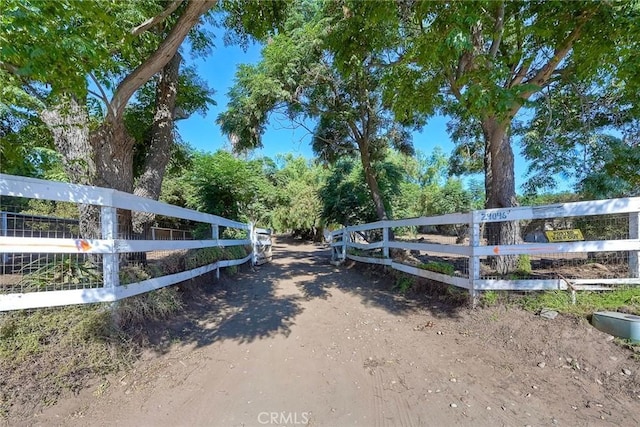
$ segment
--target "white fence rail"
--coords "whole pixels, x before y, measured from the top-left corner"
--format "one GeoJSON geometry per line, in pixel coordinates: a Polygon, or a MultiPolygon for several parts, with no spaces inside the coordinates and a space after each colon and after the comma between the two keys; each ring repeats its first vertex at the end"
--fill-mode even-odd
{"type": "Polygon", "coordinates": [[[0,204],[2,232],[0,236],[0,311],[100,302],[111,302],[178,283],[215,270],[219,276],[219,268],[239,265],[256,259],[255,252],[240,258],[207,262],[205,253],[193,250],[210,248],[214,251],[237,246],[270,248],[270,240],[258,244],[258,235],[268,234],[265,229],[259,234],[252,225],[143,198],[116,190],[0,174],[0,204]],[[74,237],[52,238],[26,236],[23,229],[11,232],[7,219],[11,214],[7,212],[13,205],[24,199],[51,201],[65,205],[93,205],[99,209],[101,236],[96,239],[86,239],[78,234],[74,237]],[[126,211],[147,213],[154,217],[168,218],[185,223],[191,230],[172,230],[169,237],[180,240],[153,240],[154,235],[148,235],[151,240],[135,239],[134,234],[118,229],[118,215],[126,211]],[[149,274],[140,274],[138,265],[127,265],[127,257],[135,258],[136,254],[144,253],[144,264],[155,264],[154,271],[160,274],[158,264],[171,266],[165,274],[146,278],[149,274]],[[193,238],[194,229],[205,230],[208,235],[193,238]],[[134,282],[127,283],[126,277],[133,274],[134,282]]]}
{"type": "Polygon", "coordinates": [[[360,262],[383,265],[417,276],[467,289],[474,299],[479,291],[492,290],[608,289],[611,285],[640,285],[640,198],[615,199],[561,204],[536,207],[520,207],[504,209],[491,209],[439,216],[377,222],[347,227],[333,232],[331,237],[332,257],[335,262],[350,259],[360,262]],[[517,221],[521,229],[529,230],[522,243],[510,245],[488,245],[486,223],[517,221]],[[507,255],[522,256],[534,268],[502,276],[491,270],[492,259],[507,255]],[[391,240],[389,230],[408,228],[427,230],[423,233],[417,233],[412,241],[400,238],[391,240]],[[554,233],[560,230],[569,230],[582,240],[549,242],[544,231],[554,233]],[[412,257],[409,261],[390,256],[390,249],[402,249],[410,252],[412,257]],[[443,264],[447,271],[437,271],[443,264]],[[364,233],[369,236],[367,240],[360,238],[364,233]]]}

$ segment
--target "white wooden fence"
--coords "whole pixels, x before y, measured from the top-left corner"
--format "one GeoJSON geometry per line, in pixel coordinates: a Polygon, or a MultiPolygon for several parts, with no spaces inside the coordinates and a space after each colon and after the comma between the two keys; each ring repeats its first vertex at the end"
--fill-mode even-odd
{"type": "Polygon", "coordinates": [[[4,270],[0,271],[0,311],[100,302],[111,302],[178,283],[215,270],[219,276],[219,268],[238,265],[257,259],[254,253],[240,259],[223,260],[175,273],[123,285],[120,279],[120,254],[127,253],[182,250],[217,247],[227,247],[243,245],[253,247],[270,245],[270,240],[258,244],[257,234],[267,234],[267,230],[256,231],[252,224],[247,224],[204,213],[194,211],[110,189],[57,182],[0,174],[0,195],[4,204],[8,199],[27,198],[98,206],[100,210],[101,239],[27,237],[21,236],[7,236],[5,223],[4,235],[0,236],[0,250],[4,261],[9,254],[71,254],[101,258],[101,283],[90,286],[80,283],[58,290],[29,289],[29,291],[15,292],[15,286],[3,286],[2,276],[7,276],[4,270]],[[118,238],[117,210],[137,211],[181,219],[210,225],[211,235],[210,239],[190,240],[134,240],[118,238]],[[220,238],[219,232],[222,227],[241,231],[247,237],[227,239],[220,238]]]}
{"type": "Polygon", "coordinates": [[[468,289],[472,298],[476,297],[479,291],[492,290],[538,290],[567,289],[571,291],[586,289],[596,290],[609,289],[613,285],[640,285],[640,197],[549,205],[537,207],[520,207],[504,209],[492,209],[430,217],[383,221],[343,228],[332,233],[331,244],[333,261],[349,259],[364,263],[384,265],[409,274],[468,289]],[[483,237],[484,224],[495,222],[538,220],[542,222],[571,224],[579,217],[583,221],[594,221],[592,229],[597,229],[602,221],[615,217],[619,228],[623,229],[624,237],[612,239],[590,239],[586,237],[584,241],[546,242],[526,242],[510,245],[488,245],[483,237]],[[567,278],[564,274],[550,272],[542,277],[512,278],[506,277],[490,277],[482,272],[482,266],[486,267],[492,257],[504,255],[527,255],[537,260],[552,256],[553,262],[562,265],[563,260],[571,260],[576,268],[590,265],[601,267],[594,255],[604,253],[624,254],[620,258],[625,265],[618,277],[595,277],[567,278]],[[428,234],[425,242],[389,239],[389,230],[404,227],[438,227],[451,225],[467,229],[467,239],[455,244],[455,237],[444,243],[430,241],[428,234]],[[463,262],[466,268],[460,268],[453,274],[432,271],[391,258],[389,250],[393,248],[408,250],[420,255],[448,256],[448,260],[463,262]],[[373,229],[382,238],[373,242],[355,241],[360,232],[370,233],[373,229]]]}

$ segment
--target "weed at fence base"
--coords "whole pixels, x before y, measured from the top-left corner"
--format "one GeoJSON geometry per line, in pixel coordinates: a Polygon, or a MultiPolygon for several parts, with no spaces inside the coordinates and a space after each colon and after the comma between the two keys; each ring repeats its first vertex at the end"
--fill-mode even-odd
{"type": "Polygon", "coordinates": [[[564,313],[572,314],[580,316],[589,316],[596,311],[616,311],[640,315],[640,288],[631,286],[614,289],[607,291],[581,291],[576,294],[576,301],[573,305],[571,293],[563,290],[519,292],[509,291],[482,291],[480,302],[485,306],[493,306],[499,304],[517,306],[529,311],[537,313],[544,309],[549,309],[564,313]]]}
{"type": "Polygon", "coordinates": [[[432,261],[430,262],[418,264],[418,268],[453,276],[455,273],[455,269],[454,265],[444,262],[432,261]]]}

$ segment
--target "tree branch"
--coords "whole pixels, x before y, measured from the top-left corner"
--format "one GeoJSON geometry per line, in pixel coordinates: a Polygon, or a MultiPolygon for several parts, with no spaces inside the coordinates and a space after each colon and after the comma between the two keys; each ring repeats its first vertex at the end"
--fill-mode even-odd
{"type": "Polygon", "coordinates": [[[504,23],[505,5],[504,1],[502,1],[499,8],[497,17],[494,29],[494,35],[490,49],[489,54],[492,58],[496,58],[497,53],[501,43],[504,29],[504,23]]]}
{"type": "Polygon", "coordinates": [[[93,95],[97,98],[103,101],[107,108],[110,109],[110,103],[108,98],[102,86],[98,81],[93,73],[89,73],[89,76],[100,92],[101,93],[97,93],[90,90],[88,92],[93,95]]]}
{"type": "Polygon", "coordinates": [[[529,71],[532,63],[534,59],[530,59],[523,62],[516,74],[508,83],[507,88],[511,88],[521,83],[529,71]]]}
{"type": "Polygon", "coordinates": [[[462,95],[460,90],[457,85],[456,81],[451,74],[447,73],[447,75],[446,76],[449,82],[449,85],[453,94],[458,101],[462,103],[462,95]]]}
{"type": "Polygon", "coordinates": [[[198,21],[203,14],[216,4],[217,0],[208,0],[198,1],[192,0],[187,5],[184,11],[169,34],[154,53],[150,56],[121,82],[118,86],[111,102],[111,112],[116,117],[123,113],[128,101],[135,92],[155,74],[161,70],[172,58],[186,37],[189,32],[198,21]]]}
{"type": "Polygon", "coordinates": [[[182,4],[184,0],[174,0],[170,5],[159,14],[147,20],[141,24],[136,27],[132,29],[131,34],[136,36],[144,32],[158,24],[163,21],[172,13],[182,4]]]}
{"type": "MultiPolygon", "coordinates": [[[[559,64],[568,54],[571,50],[576,40],[580,37],[582,30],[592,15],[592,13],[583,13],[578,20],[577,24],[575,27],[563,42],[555,49],[554,54],[547,62],[544,66],[542,66],[534,76],[526,81],[525,84],[533,84],[541,88],[548,82],[552,74],[559,64]]],[[[537,90],[529,90],[522,93],[520,96],[522,100],[526,100],[537,90]]],[[[517,112],[521,105],[516,105],[512,111],[513,116],[517,112]]]]}

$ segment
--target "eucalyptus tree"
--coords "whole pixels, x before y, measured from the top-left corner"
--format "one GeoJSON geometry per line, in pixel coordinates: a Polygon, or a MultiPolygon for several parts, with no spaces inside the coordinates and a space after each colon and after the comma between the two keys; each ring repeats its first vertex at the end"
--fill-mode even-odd
{"type": "Polygon", "coordinates": [[[272,114],[282,114],[299,126],[305,127],[313,134],[312,146],[321,161],[332,164],[343,157],[359,156],[377,218],[384,219],[389,217],[379,186],[375,163],[382,160],[387,147],[391,146],[406,153],[412,153],[413,149],[409,132],[392,119],[390,112],[382,103],[381,69],[376,65],[378,58],[366,52],[352,57],[353,71],[347,74],[337,67],[334,58],[338,47],[330,38],[334,21],[332,9],[324,9],[321,2],[295,2],[283,31],[272,37],[262,51],[262,58],[259,64],[241,66],[236,74],[235,83],[229,93],[230,100],[227,111],[220,115],[218,120],[224,133],[230,137],[236,150],[253,149],[262,145],[261,137],[272,114]],[[317,123],[313,129],[308,128],[309,120],[317,123]]]}
{"type": "MultiPolygon", "coordinates": [[[[638,36],[639,2],[594,2],[466,1],[397,2],[389,0],[377,2],[345,1],[342,23],[336,25],[335,37],[343,41],[342,61],[348,65],[352,51],[377,51],[386,53],[386,102],[392,105],[397,118],[403,122],[420,123],[438,111],[454,114],[463,121],[475,122],[479,126],[484,144],[484,163],[486,208],[507,208],[517,205],[514,175],[514,162],[511,133],[513,120],[520,111],[545,88],[551,88],[569,64],[576,64],[582,75],[596,74],[606,64],[628,68],[624,63],[638,53],[623,47],[638,36]],[[395,28],[395,37],[390,36],[395,28]]],[[[519,231],[516,222],[504,222],[488,227],[489,244],[513,243],[519,241],[519,231]]],[[[497,257],[497,270],[503,274],[515,264],[515,257],[497,257]]]]}

